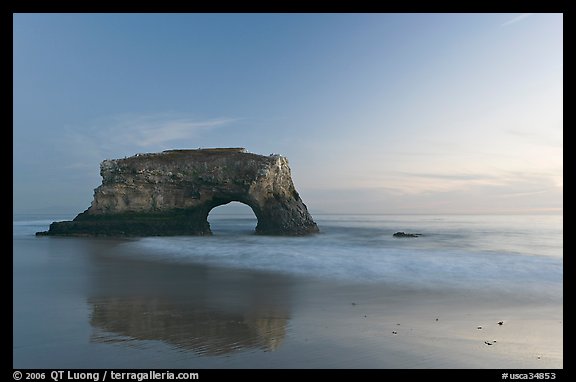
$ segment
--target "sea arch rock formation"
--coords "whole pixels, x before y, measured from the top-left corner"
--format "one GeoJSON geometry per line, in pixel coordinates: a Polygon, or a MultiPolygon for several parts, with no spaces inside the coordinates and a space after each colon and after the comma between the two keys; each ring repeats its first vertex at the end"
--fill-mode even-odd
{"type": "Polygon", "coordinates": [[[94,191],[94,198],[90,207],[71,221],[55,222],[50,225],[49,231],[37,233],[41,235],[135,236],[200,235],[212,234],[207,218],[209,213],[215,207],[235,201],[246,204],[252,208],[257,219],[256,233],[275,235],[303,235],[320,231],[294,187],[287,158],[276,154],[265,156],[246,152],[244,148],[213,148],[215,149],[169,150],[158,153],[137,154],[123,159],[104,160],[99,168],[103,183],[94,191]]]}

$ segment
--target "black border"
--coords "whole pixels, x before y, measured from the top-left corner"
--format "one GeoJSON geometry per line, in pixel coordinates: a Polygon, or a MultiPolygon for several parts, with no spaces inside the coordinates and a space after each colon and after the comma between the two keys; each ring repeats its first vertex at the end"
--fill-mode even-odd
{"type": "Polygon", "coordinates": [[[303,13],[307,12],[322,13],[352,13],[381,12],[436,13],[443,12],[456,13],[460,12],[513,13],[536,12],[544,13],[549,12],[564,13],[567,8],[568,0],[486,0],[480,1],[420,0],[398,1],[332,1],[291,1],[285,0],[252,2],[242,1],[229,2],[168,0],[157,2],[137,2],[124,0],[114,1],[40,1],[33,2],[13,2],[10,6],[12,12],[36,12],[40,13],[65,12],[135,12],[139,13],[160,12],[237,13],[303,13]]]}
{"type": "MultiPolygon", "coordinates": [[[[13,13],[92,13],[105,12],[134,13],[167,12],[220,13],[381,13],[405,12],[410,13],[519,13],[531,12],[540,13],[568,13],[568,1],[504,0],[486,0],[479,2],[464,2],[421,0],[401,1],[333,2],[307,2],[281,1],[262,3],[237,2],[230,4],[211,2],[164,1],[153,3],[124,1],[111,2],[99,1],[64,1],[10,2],[7,12],[3,12],[3,24],[6,48],[13,52],[13,13]]],[[[201,380],[227,378],[259,378],[284,377],[293,378],[299,376],[317,378],[321,377],[374,379],[383,377],[402,378],[440,378],[460,381],[464,378],[469,378],[502,381],[502,373],[529,375],[529,373],[555,373],[555,380],[564,380],[571,366],[568,355],[565,359],[564,369],[228,369],[224,370],[206,369],[194,369],[186,371],[198,372],[201,380]]],[[[84,372],[102,372],[102,369],[11,369],[12,380],[16,370],[49,373],[54,370],[76,370],[84,372]]],[[[6,79],[4,83],[13,85],[13,60],[10,61],[11,73],[5,70],[6,79]]],[[[170,370],[176,373],[184,369],[154,369],[161,373],[170,370]]],[[[150,369],[123,369],[123,371],[143,372],[150,369]]],[[[568,251],[565,264],[569,265],[572,252],[568,251]]],[[[12,99],[11,89],[6,87],[7,99],[12,99]]],[[[13,114],[9,120],[13,127],[13,114]]],[[[12,280],[11,276],[4,280],[12,280]]]]}

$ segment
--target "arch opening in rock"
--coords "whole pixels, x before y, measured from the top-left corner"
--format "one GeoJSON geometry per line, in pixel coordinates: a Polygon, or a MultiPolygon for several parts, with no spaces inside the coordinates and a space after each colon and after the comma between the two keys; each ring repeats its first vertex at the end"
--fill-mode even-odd
{"type": "Polygon", "coordinates": [[[214,235],[254,234],[258,221],[258,219],[253,209],[248,204],[238,201],[232,201],[215,206],[209,212],[207,218],[211,233],[214,235]]]}

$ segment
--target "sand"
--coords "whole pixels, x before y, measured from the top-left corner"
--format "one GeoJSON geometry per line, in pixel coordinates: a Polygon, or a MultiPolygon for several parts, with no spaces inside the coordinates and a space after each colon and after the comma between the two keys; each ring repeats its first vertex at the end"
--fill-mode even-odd
{"type": "Polygon", "coordinates": [[[276,273],[213,267],[197,264],[160,263],[117,254],[122,246],[112,240],[86,240],[70,238],[44,238],[14,242],[14,296],[13,367],[18,368],[354,368],[415,369],[435,368],[542,369],[563,368],[563,308],[561,299],[490,292],[435,288],[419,289],[404,285],[380,283],[352,284],[323,279],[295,277],[276,273]]]}

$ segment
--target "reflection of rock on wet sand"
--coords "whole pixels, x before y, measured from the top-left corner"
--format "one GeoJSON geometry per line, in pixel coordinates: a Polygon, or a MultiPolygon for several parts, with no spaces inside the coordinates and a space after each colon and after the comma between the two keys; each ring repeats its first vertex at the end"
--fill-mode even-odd
{"type": "Polygon", "coordinates": [[[250,348],[260,348],[267,351],[275,351],[284,339],[288,318],[285,312],[269,310],[255,310],[244,314],[212,311],[194,306],[193,301],[180,302],[163,300],[158,298],[131,298],[119,297],[102,299],[91,298],[88,302],[92,309],[91,320],[92,326],[99,329],[92,337],[92,341],[106,343],[126,341],[126,337],[138,340],[160,340],[179,348],[209,355],[218,355],[250,348]]]}
{"type": "Polygon", "coordinates": [[[138,341],[162,341],[183,351],[192,351],[200,354],[215,355],[250,349],[273,351],[281,345],[286,334],[290,313],[291,291],[294,280],[280,275],[253,271],[228,269],[201,265],[140,260],[137,251],[135,257],[131,257],[130,246],[107,241],[89,241],[87,249],[91,254],[92,269],[88,283],[90,291],[87,303],[91,312],[90,322],[94,330],[91,340],[100,343],[124,342],[128,346],[139,346],[138,341]]]}

